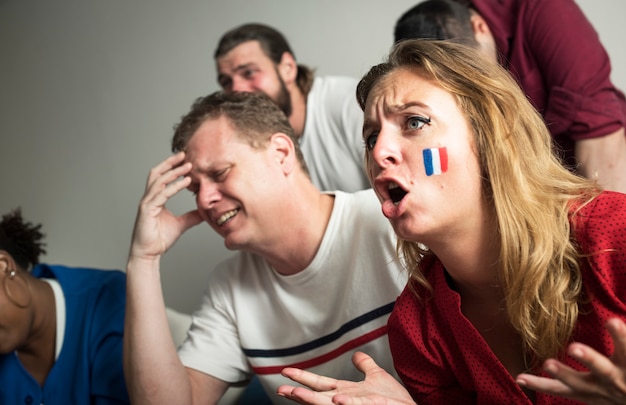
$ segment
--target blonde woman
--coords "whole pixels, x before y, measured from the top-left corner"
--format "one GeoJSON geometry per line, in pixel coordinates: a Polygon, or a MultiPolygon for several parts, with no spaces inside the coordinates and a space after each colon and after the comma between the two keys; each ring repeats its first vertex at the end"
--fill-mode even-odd
{"type": "Polygon", "coordinates": [[[365,113],[363,134],[369,178],[382,204],[382,211],[400,238],[399,247],[411,276],[388,321],[389,338],[395,366],[406,390],[385,373],[364,353],[355,354],[355,365],[366,374],[363,383],[332,380],[297,369],[285,369],[283,374],[320,392],[284,386],[277,392],[300,403],[370,404],[374,403],[465,404],[563,404],[575,401],[609,404],[626,403],[626,259],[626,194],[600,190],[595,184],[566,170],[555,156],[545,124],[506,71],[466,47],[442,41],[410,40],[397,44],[386,63],[373,67],[360,83],[356,94],[365,113]]]}

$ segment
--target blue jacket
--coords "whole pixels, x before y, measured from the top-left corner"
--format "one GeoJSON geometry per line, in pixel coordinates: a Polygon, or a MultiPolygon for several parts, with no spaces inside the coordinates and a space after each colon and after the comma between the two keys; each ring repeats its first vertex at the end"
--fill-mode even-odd
{"type": "Polygon", "coordinates": [[[66,327],[64,341],[58,358],[42,388],[22,366],[15,353],[0,355],[0,404],[51,405],[118,404],[129,404],[122,363],[123,332],[125,308],[126,274],[120,271],[73,268],[59,266],[37,265],[31,273],[38,278],[57,278],[65,296],[66,306],[66,327]]]}

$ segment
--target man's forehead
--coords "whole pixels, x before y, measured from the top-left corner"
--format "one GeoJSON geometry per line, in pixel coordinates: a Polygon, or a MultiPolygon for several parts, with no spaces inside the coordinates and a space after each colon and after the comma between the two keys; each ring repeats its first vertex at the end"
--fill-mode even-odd
{"type": "Polygon", "coordinates": [[[245,136],[242,132],[242,129],[233,124],[229,117],[224,114],[217,117],[206,119],[191,136],[187,144],[187,151],[189,151],[190,147],[202,150],[207,147],[213,149],[219,146],[228,147],[235,145],[244,145],[249,146],[245,136]]]}
{"type": "Polygon", "coordinates": [[[224,114],[220,114],[212,117],[206,117],[203,122],[199,125],[197,129],[192,136],[193,139],[196,136],[205,132],[214,133],[212,132],[222,133],[226,132],[228,133],[232,132],[234,128],[229,118],[224,114]]]}
{"type": "Polygon", "coordinates": [[[263,63],[271,60],[265,52],[258,40],[250,40],[239,44],[222,56],[217,59],[218,64],[238,64],[263,63]]]}
{"type": "Polygon", "coordinates": [[[232,126],[227,118],[222,116],[214,119],[208,119],[202,123],[190,138],[186,146],[186,160],[194,163],[194,167],[199,165],[203,166],[210,165],[214,162],[223,158],[228,151],[230,146],[237,140],[232,126]]]}

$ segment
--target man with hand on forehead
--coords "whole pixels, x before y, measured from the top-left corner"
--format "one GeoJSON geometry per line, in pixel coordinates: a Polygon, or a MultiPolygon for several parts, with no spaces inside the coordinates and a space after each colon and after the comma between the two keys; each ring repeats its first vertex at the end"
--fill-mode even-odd
{"type": "Polygon", "coordinates": [[[287,381],[279,374],[285,366],[295,366],[343,379],[357,379],[360,373],[351,366],[351,355],[356,349],[369,352],[386,371],[395,373],[388,346],[386,321],[407,278],[395,256],[396,239],[371,189],[351,194],[339,191],[322,193],[311,182],[295,136],[287,118],[268,97],[260,93],[217,93],[198,99],[178,125],[172,143],[174,153],[151,170],[137,216],[127,267],[128,291],[124,349],[125,372],[133,404],[216,403],[230,384],[246,381],[256,374],[274,403],[288,400],[275,395],[277,387],[287,381]],[[187,338],[178,352],[170,336],[160,282],[160,258],[186,230],[205,221],[222,237],[227,248],[239,252],[216,266],[210,275],[201,308],[195,313],[187,338]],[[197,209],[177,216],[166,208],[167,201],[186,187],[195,195],[197,209]]]}

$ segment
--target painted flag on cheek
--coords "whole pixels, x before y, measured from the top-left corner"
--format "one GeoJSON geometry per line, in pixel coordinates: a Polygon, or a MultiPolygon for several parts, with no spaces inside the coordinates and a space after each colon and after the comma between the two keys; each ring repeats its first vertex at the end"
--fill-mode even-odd
{"type": "Polygon", "coordinates": [[[440,148],[428,148],[423,150],[423,158],[425,167],[426,175],[428,176],[435,175],[439,175],[447,171],[448,167],[448,161],[447,150],[444,146],[440,148]]]}

